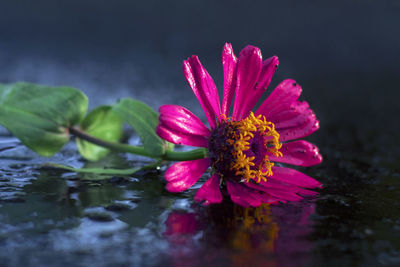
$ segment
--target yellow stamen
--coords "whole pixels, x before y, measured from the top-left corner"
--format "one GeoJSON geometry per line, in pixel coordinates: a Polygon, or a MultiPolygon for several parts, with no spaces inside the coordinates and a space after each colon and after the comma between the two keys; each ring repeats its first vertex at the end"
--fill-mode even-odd
{"type": "MultiPolygon", "coordinates": [[[[273,123],[266,120],[265,116],[261,115],[255,116],[252,111],[248,117],[239,121],[229,121],[238,131],[238,133],[233,133],[233,138],[226,141],[234,148],[232,153],[236,160],[231,163],[230,170],[235,171],[235,175],[239,175],[243,177],[242,181],[249,182],[251,179],[258,183],[267,180],[266,176],[272,176],[272,168],[275,163],[270,162],[267,154],[261,163],[256,167],[254,162],[255,158],[254,156],[249,157],[243,152],[250,149],[250,141],[257,132],[265,140],[265,147],[267,151],[278,157],[283,155],[279,150],[282,145],[279,141],[279,133],[275,130],[275,126],[273,123]]],[[[226,116],[222,119],[230,120],[226,116]]]]}

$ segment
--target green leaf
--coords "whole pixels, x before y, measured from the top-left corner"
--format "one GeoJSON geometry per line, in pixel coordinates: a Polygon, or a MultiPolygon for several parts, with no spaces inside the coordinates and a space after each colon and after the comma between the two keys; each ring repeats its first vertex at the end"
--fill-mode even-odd
{"type": "Polygon", "coordinates": [[[88,98],[80,91],[70,87],[53,87],[27,83],[17,83],[13,84],[0,84],[0,124],[6,128],[15,136],[20,139],[23,144],[39,154],[45,156],[50,156],[59,151],[69,141],[69,136],[68,127],[78,124],[82,119],[88,107],[88,98]]]}
{"type": "Polygon", "coordinates": [[[122,169],[102,168],[83,168],[79,169],[75,168],[65,165],[53,163],[48,163],[44,164],[44,167],[49,167],[67,170],[70,171],[80,173],[103,174],[120,175],[130,175],[142,169],[141,167],[126,169],[122,169]]]}
{"type": "Polygon", "coordinates": [[[102,167],[86,168],[77,169],[69,166],[55,163],[46,163],[41,167],[48,168],[56,168],[78,173],[91,174],[90,176],[82,176],[82,180],[105,180],[111,178],[110,175],[131,175],[139,171],[144,170],[157,169],[162,163],[161,159],[151,164],[140,167],[124,169],[106,168],[102,167]]]}
{"type": "Polygon", "coordinates": [[[139,136],[141,140],[145,150],[150,154],[156,156],[160,156],[164,154],[166,148],[166,144],[155,132],[156,127],[158,123],[158,114],[150,107],[142,102],[136,100],[125,98],[127,99],[123,99],[113,107],[113,111],[124,121],[128,123],[136,132],[139,136]]]}
{"type": "MultiPolygon", "coordinates": [[[[100,106],[89,113],[81,123],[80,126],[81,129],[90,135],[103,140],[110,141],[118,141],[122,138],[123,134],[122,121],[116,114],[112,112],[112,107],[108,106],[100,106]]],[[[95,145],[81,139],[76,138],[78,149],[82,156],[91,161],[96,161],[107,155],[109,153],[109,149],[95,145]]]]}

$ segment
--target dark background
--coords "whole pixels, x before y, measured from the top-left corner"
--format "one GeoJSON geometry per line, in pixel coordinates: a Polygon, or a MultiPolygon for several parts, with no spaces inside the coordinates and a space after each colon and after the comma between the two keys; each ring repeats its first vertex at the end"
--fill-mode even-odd
{"type": "Polygon", "coordinates": [[[111,1],[96,0],[66,1],[42,0],[38,1],[2,0],[0,6],[0,82],[13,82],[21,80],[56,85],[73,85],[86,92],[96,104],[108,103],[119,97],[131,95],[157,106],[162,103],[175,102],[182,104],[194,99],[182,75],[181,66],[182,60],[197,53],[221,89],[222,73],[220,56],[224,42],[232,42],[236,55],[245,45],[250,44],[260,47],[265,58],[277,54],[280,59],[280,66],[272,85],[285,78],[294,78],[303,86],[305,98],[309,100],[323,122],[336,117],[335,123],[354,122],[360,119],[379,128],[386,128],[387,123],[394,123],[400,80],[399,75],[400,49],[400,4],[396,1],[288,1],[111,1]],[[171,94],[179,91],[179,99],[171,94]]]}
{"type": "Polygon", "coordinates": [[[265,58],[277,54],[280,59],[280,66],[272,82],[272,87],[285,78],[295,78],[304,88],[303,98],[308,100],[321,122],[321,130],[311,140],[339,147],[340,152],[355,151],[363,153],[373,146],[371,153],[378,149],[397,155],[399,139],[398,129],[400,65],[400,3],[395,1],[284,1],[105,1],[101,0],[67,1],[44,0],[40,1],[4,1],[0,2],[0,82],[15,82],[20,80],[53,85],[68,85],[77,87],[88,94],[92,107],[102,104],[109,104],[122,97],[131,96],[147,102],[155,108],[162,104],[173,103],[185,105],[201,116],[201,109],[183,77],[181,68],[182,60],[193,54],[197,54],[220,88],[222,84],[221,53],[224,42],[231,42],[237,55],[247,43],[260,47],[265,58]]]}

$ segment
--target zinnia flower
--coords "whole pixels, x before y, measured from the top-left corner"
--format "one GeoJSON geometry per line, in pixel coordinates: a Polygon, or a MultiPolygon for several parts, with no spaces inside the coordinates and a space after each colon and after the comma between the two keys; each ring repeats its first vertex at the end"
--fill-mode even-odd
{"type": "Polygon", "coordinates": [[[314,188],[322,186],[318,181],[296,170],[280,166],[276,166],[275,162],[303,166],[310,166],[321,163],[322,159],[316,146],[304,140],[295,140],[309,135],[319,128],[319,123],[307,102],[301,102],[297,100],[301,93],[301,87],[293,80],[289,79],[282,81],[253,114],[252,109],[267,88],[278,65],[278,59],[275,55],[263,61],[260,49],[253,46],[246,46],[236,58],[230,44],[225,44],[222,55],[224,80],[222,108],[219,99],[219,95],[213,80],[195,55],[183,62],[183,69],[185,77],[205,112],[210,128],[206,127],[201,120],[184,107],[173,105],[160,106],[159,124],[156,130],[160,137],[172,143],[207,148],[209,153],[207,158],[174,163],[165,173],[166,189],[171,192],[181,192],[193,186],[207,169],[211,166],[213,175],[203,184],[194,197],[195,201],[204,201],[204,204],[217,203],[222,201],[221,187],[226,189],[232,201],[242,206],[258,206],[264,203],[270,203],[302,200],[304,196],[314,196],[315,192],[303,188],[314,188]],[[232,99],[234,98],[233,114],[229,117],[232,99]]]}

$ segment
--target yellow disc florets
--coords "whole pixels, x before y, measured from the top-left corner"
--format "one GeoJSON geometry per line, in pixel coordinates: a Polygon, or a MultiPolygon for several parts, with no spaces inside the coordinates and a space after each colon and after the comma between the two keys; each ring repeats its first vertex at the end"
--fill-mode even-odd
{"type": "Polygon", "coordinates": [[[243,181],[248,182],[253,179],[255,182],[266,181],[266,176],[271,176],[273,163],[269,161],[268,155],[283,156],[279,150],[283,146],[279,142],[279,135],[273,123],[266,120],[266,118],[262,115],[255,116],[252,111],[248,117],[239,121],[234,121],[229,118],[223,118],[221,122],[212,133],[209,146],[210,152],[210,157],[213,162],[213,167],[222,178],[227,176],[231,178],[238,177],[243,181]]]}

